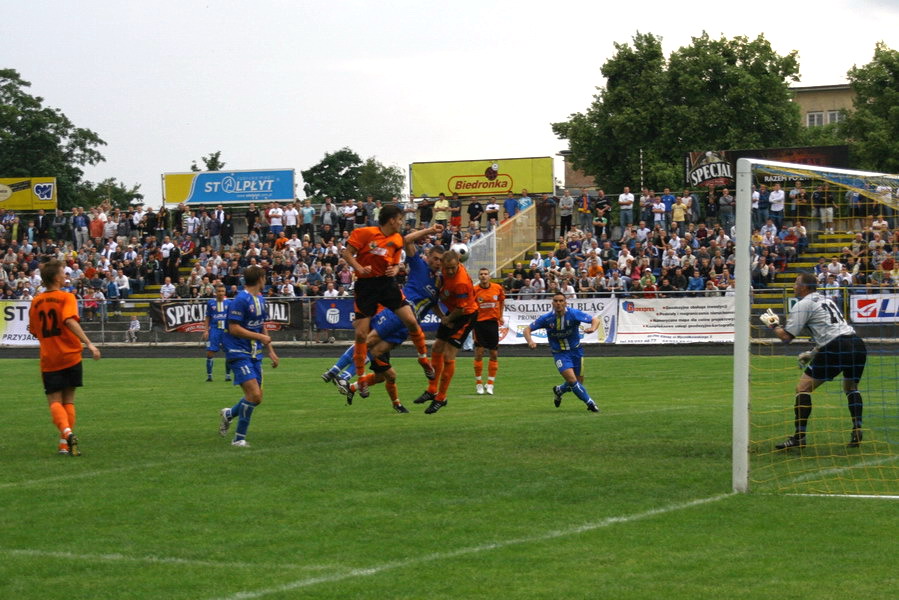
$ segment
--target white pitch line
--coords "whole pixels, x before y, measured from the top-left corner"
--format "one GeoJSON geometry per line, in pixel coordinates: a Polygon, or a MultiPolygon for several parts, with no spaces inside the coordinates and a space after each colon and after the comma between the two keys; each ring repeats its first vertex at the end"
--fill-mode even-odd
{"type": "Polygon", "coordinates": [[[811,494],[796,493],[786,494],[786,496],[813,497],[840,498],[876,499],[899,500],[899,495],[887,495],[865,494],[829,494],[817,493],[811,494]]]}
{"type": "Polygon", "coordinates": [[[448,559],[500,549],[512,546],[546,541],[559,538],[572,536],[618,524],[628,523],[672,512],[719,501],[735,494],[729,493],[670,505],[636,514],[617,517],[609,517],[595,522],[553,531],[549,531],[543,534],[460,548],[456,550],[435,553],[405,560],[385,563],[365,568],[354,569],[341,573],[305,578],[274,587],[251,591],[239,592],[220,600],[252,600],[273,594],[287,592],[324,583],[332,583],[354,578],[376,575],[386,571],[407,567],[427,562],[448,559]]]}
{"type": "Polygon", "coordinates": [[[186,559],[174,557],[144,556],[129,556],[117,553],[101,554],[83,554],[60,551],[47,551],[28,549],[16,549],[0,548],[0,554],[15,556],[41,557],[82,561],[115,562],[129,562],[145,564],[178,565],[220,568],[228,569],[233,568],[256,569],[262,568],[288,570],[322,570],[334,567],[327,565],[278,564],[268,563],[257,563],[233,561],[215,561],[186,559]]]}
{"type": "Polygon", "coordinates": [[[838,475],[852,470],[881,465],[899,459],[899,455],[875,460],[867,461],[853,465],[849,465],[845,467],[827,469],[820,471],[816,471],[799,476],[791,480],[791,483],[799,483],[819,477],[824,477],[832,475],[838,475]]]}

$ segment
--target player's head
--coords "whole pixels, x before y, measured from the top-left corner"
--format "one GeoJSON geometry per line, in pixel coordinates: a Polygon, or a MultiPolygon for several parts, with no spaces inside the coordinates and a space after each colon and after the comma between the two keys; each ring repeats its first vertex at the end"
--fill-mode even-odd
{"type": "Polygon", "coordinates": [[[552,303],[553,309],[556,313],[560,313],[564,312],[567,306],[567,299],[565,295],[560,292],[556,292],[552,297],[552,303]]]}
{"type": "Polygon", "coordinates": [[[428,250],[426,257],[426,261],[430,269],[433,271],[440,269],[442,263],[442,259],[445,253],[445,249],[441,244],[436,244],[428,250]]]}
{"type": "Polygon", "coordinates": [[[452,250],[449,250],[444,253],[441,260],[442,265],[442,269],[444,276],[451,277],[455,276],[459,269],[460,263],[459,254],[452,250]]]}
{"type": "Polygon", "coordinates": [[[490,271],[486,268],[481,268],[478,273],[478,277],[479,283],[485,287],[490,283],[490,271]]]}
{"type": "Polygon", "coordinates": [[[215,291],[216,299],[223,300],[226,296],[226,290],[224,284],[217,284],[215,287],[215,291]]]}
{"type": "Polygon", "coordinates": [[[389,204],[381,209],[378,219],[379,225],[382,227],[386,227],[390,226],[394,228],[399,232],[402,228],[402,224],[403,214],[400,208],[394,204],[389,204]]]}
{"type": "Polygon", "coordinates": [[[62,277],[63,269],[63,263],[55,258],[44,263],[40,267],[40,272],[42,283],[47,288],[58,284],[58,279],[62,277]]]}
{"type": "Polygon", "coordinates": [[[256,286],[265,280],[265,270],[256,265],[249,265],[244,271],[245,287],[251,287],[256,286]]]}
{"type": "Polygon", "coordinates": [[[795,280],[794,287],[795,295],[801,298],[817,290],[817,279],[814,273],[800,273],[795,280]]]}

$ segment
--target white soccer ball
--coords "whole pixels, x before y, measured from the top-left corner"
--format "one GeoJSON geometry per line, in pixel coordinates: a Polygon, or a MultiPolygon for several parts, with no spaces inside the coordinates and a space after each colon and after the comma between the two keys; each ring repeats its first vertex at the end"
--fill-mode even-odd
{"type": "Polygon", "coordinates": [[[455,243],[451,245],[450,250],[458,254],[460,262],[464,262],[468,260],[470,253],[470,249],[468,245],[464,243],[455,243]]]}

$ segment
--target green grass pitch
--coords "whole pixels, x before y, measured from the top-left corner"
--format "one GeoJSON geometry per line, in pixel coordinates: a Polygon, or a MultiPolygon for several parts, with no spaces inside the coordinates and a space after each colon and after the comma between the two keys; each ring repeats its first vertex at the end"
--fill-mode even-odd
{"type": "Polygon", "coordinates": [[[67,599],[510,598],[757,598],[802,599],[895,598],[899,589],[897,500],[730,493],[731,357],[587,358],[585,383],[603,412],[591,415],[571,393],[556,410],[549,388],[560,380],[548,355],[537,351],[534,358],[501,358],[495,397],[475,395],[470,355],[460,356],[447,407],[431,416],[411,402],[424,388],[424,379],[414,359],[397,359],[400,395],[413,414],[394,414],[382,385],[350,406],[319,378],[329,359],[285,359],[276,371],[266,365],[265,400],[252,419],[248,449],[233,448],[217,434],[218,410],[235,402],[240,390],[222,381],[223,359],[216,359],[216,382],[205,384],[205,362],[200,349],[196,359],[107,359],[85,362],[86,387],[78,391],[78,432],[84,457],[56,457],[54,431],[40,386],[36,360],[0,360],[0,508],[0,599],[67,599]]]}

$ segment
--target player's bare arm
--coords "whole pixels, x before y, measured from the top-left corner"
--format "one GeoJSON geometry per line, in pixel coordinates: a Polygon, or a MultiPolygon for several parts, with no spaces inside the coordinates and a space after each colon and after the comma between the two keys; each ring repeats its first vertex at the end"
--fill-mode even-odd
{"type": "Polygon", "coordinates": [[[75,318],[70,318],[65,321],[66,327],[86,346],[91,353],[94,360],[98,360],[101,358],[101,354],[99,350],[89,339],[81,327],[79,322],[75,318]]]}

